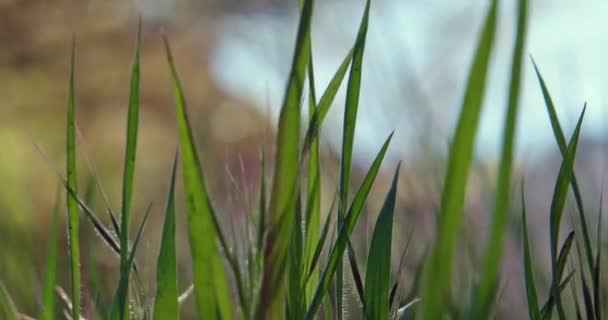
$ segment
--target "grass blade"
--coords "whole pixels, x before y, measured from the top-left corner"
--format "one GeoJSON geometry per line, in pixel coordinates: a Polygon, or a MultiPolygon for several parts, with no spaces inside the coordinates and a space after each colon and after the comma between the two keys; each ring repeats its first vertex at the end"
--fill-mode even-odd
{"type": "Polygon", "coordinates": [[[199,317],[204,318],[214,317],[219,314],[224,319],[232,319],[232,313],[227,281],[216,243],[217,229],[214,220],[212,208],[205,184],[203,173],[195,146],[192,130],[188,118],[186,102],[173,60],[168,41],[164,38],[166,52],[172,81],[178,125],[180,151],[186,200],[186,208],[190,243],[192,258],[192,267],[194,271],[194,283],[196,303],[199,317]]]}
{"type": "MultiPolygon", "coordinates": [[[[567,150],[566,139],[558,119],[553,102],[547,87],[543,78],[534,60],[531,58],[542,92],[556,142],[563,157],[565,156],[567,150]]],[[[593,268],[593,255],[591,247],[591,243],[586,221],[582,198],[578,182],[575,173],[573,173],[571,180],[572,187],[579,216],[583,239],[583,243],[588,266],[590,270],[593,268]]]]}
{"type": "MultiPolygon", "coordinates": [[[[80,301],[80,263],[79,232],[79,226],[78,205],[68,191],[67,195],[68,227],[68,232],[70,264],[72,302],[72,319],[79,319],[80,301]]],[[[67,109],[67,147],[66,153],[67,155],[66,166],[67,186],[77,194],[76,158],[75,129],[75,120],[74,91],[75,52],[76,42],[75,35],[72,40],[71,62],[67,109]]]]}
{"type": "Polygon", "coordinates": [[[523,182],[522,184],[521,198],[522,204],[522,219],[523,233],[524,271],[527,300],[528,302],[528,308],[530,320],[539,320],[541,319],[539,310],[537,294],[533,271],[533,264],[530,249],[530,245],[528,236],[528,232],[525,200],[523,182]]]}
{"type": "Polygon", "coordinates": [[[431,320],[439,319],[443,313],[445,296],[450,285],[451,279],[453,251],[456,243],[461,224],[467,180],[472,157],[475,137],[478,126],[485,89],[487,72],[495,33],[498,1],[494,0],[489,7],[474,59],[469,74],[460,116],[450,150],[447,171],[442,196],[437,238],[426,272],[426,278],[423,286],[422,309],[423,318],[431,320]]]}
{"type": "Polygon", "coordinates": [[[508,107],[504,126],[501,157],[496,192],[494,212],[489,238],[484,257],[480,283],[476,293],[473,315],[475,319],[484,319],[489,317],[498,281],[503,252],[505,233],[508,218],[514,147],[514,139],[519,106],[520,86],[522,75],[522,59],[523,61],[527,24],[528,0],[519,0],[518,5],[518,15],[517,32],[512,59],[511,77],[508,102],[508,107]]]}
{"type": "Polygon", "coordinates": [[[602,225],[603,191],[603,185],[602,190],[600,197],[600,204],[599,209],[597,230],[596,234],[597,236],[596,243],[597,251],[592,275],[593,285],[593,296],[595,316],[596,319],[602,319],[602,315],[601,311],[602,307],[601,296],[601,266],[601,239],[602,225]]]}
{"type": "MultiPolygon", "coordinates": [[[[349,198],[349,191],[353,149],[356,122],[359,104],[362,70],[362,66],[369,20],[370,0],[367,0],[354,48],[353,55],[347,88],[343,126],[342,153],[340,167],[340,182],[339,186],[340,200],[342,204],[338,209],[346,208],[349,198]]],[[[342,257],[338,261],[336,281],[336,296],[338,315],[337,319],[341,320],[342,316],[341,312],[343,299],[343,274],[342,257]]],[[[337,233],[342,227],[343,221],[338,214],[337,233]]]]}
{"type": "Polygon", "coordinates": [[[313,141],[317,136],[321,126],[333,102],[342,83],[348,69],[352,61],[353,53],[353,49],[352,47],[346,56],[330,81],[317,106],[314,110],[310,119],[303,146],[302,155],[305,155],[309,149],[313,141]]]}
{"type": "Polygon", "coordinates": [[[393,181],[376,222],[373,233],[368,256],[365,283],[365,296],[366,304],[365,311],[368,319],[388,319],[390,308],[389,304],[390,284],[391,256],[393,220],[400,164],[394,174],[393,181]]]}
{"type": "Polygon", "coordinates": [[[170,319],[179,319],[178,293],[177,282],[177,265],[175,231],[175,184],[177,161],[177,155],[173,164],[165,212],[165,220],[163,226],[162,236],[157,265],[156,290],[156,297],[154,303],[154,310],[153,315],[155,320],[170,319]]]}
{"type": "Polygon", "coordinates": [[[349,237],[347,239],[347,252],[351,271],[355,285],[359,299],[365,311],[366,299],[365,301],[364,288],[363,281],[357,264],[357,260],[356,255],[349,237]]]}
{"type": "Polygon", "coordinates": [[[288,249],[293,235],[295,200],[294,194],[296,190],[299,161],[300,102],[302,94],[307,65],[310,59],[310,25],[312,16],[313,0],[306,0],[302,7],[294,54],[289,79],[280,113],[278,134],[276,143],[277,149],[269,213],[270,224],[265,248],[265,252],[262,285],[257,313],[257,319],[277,319],[282,318],[284,310],[284,275],[288,249]]]}
{"type": "MultiPolygon", "coordinates": [[[[128,297],[126,298],[123,297],[124,294],[128,295],[129,281],[129,276],[121,273],[117,290],[115,295],[115,299],[110,316],[110,319],[118,319],[121,315],[120,307],[118,304],[123,298],[127,302],[125,306],[125,313],[128,320],[129,314],[129,310],[128,297]]],[[[127,257],[126,267],[129,272],[132,267],[135,259],[135,255],[146,223],[148,218],[151,211],[151,205],[149,205],[139,226],[136,235],[135,239],[127,257]]]]}
{"type": "Polygon", "coordinates": [[[356,194],[344,220],[343,228],[341,228],[335,243],[330,252],[326,267],[322,274],[314,294],[313,299],[308,308],[305,319],[309,320],[313,319],[329,287],[330,282],[334,274],[338,268],[338,260],[340,260],[345,250],[347,237],[351,234],[360,215],[362,209],[385,155],[393,135],[392,132],[383,145],[371,166],[359,189],[356,194]]]}
{"type": "Polygon", "coordinates": [[[556,298],[556,305],[560,319],[566,319],[561,301],[561,296],[559,292],[559,283],[557,247],[562,215],[571,178],[573,173],[573,169],[580,130],[585,111],[585,109],[583,109],[575,130],[573,134],[567,149],[561,166],[558,175],[553,195],[550,212],[550,238],[553,280],[552,283],[552,291],[556,298]]]}
{"type": "Polygon", "coordinates": [[[54,289],[56,280],[57,260],[58,225],[59,213],[59,207],[60,203],[59,198],[59,193],[58,193],[53,211],[52,225],[51,226],[48,245],[48,250],[46,262],[46,267],[43,291],[43,303],[40,315],[40,320],[50,320],[54,319],[55,313],[55,308],[54,289]]]}
{"type": "Polygon", "coordinates": [[[139,113],[140,61],[141,29],[141,20],[138,27],[135,54],[131,72],[129,99],[128,107],[127,128],[126,144],[123,177],[122,202],[121,221],[119,239],[120,237],[120,266],[121,280],[124,276],[125,287],[123,292],[117,292],[117,303],[119,319],[127,320],[129,316],[128,303],[129,279],[131,266],[128,265],[128,247],[129,237],[128,239],[129,222],[131,214],[131,204],[133,189],[137,141],[139,113]]]}
{"type": "MultiPolygon", "coordinates": [[[[337,192],[333,199],[322,230],[318,240],[317,241],[314,252],[309,265],[306,270],[307,270],[307,283],[311,281],[311,276],[316,268],[318,262],[327,237],[331,220],[331,214],[334,210],[334,207],[336,203],[337,197],[337,192]]],[[[313,285],[316,285],[316,282],[312,282],[313,285]]]]}
{"type": "Polygon", "coordinates": [[[4,284],[0,283],[0,309],[3,313],[7,320],[19,320],[19,314],[9,293],[4,284]]]}

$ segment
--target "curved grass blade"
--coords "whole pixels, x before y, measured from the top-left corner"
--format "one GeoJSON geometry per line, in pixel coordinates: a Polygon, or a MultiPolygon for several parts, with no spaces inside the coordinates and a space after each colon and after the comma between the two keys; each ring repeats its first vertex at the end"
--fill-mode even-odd
{"type": "Polygon", "coordinates": [[[442,196],[436,242],[427,267],[423,288],[422,305],[422,315],[424,319],[434,320],[441,318],[445,306],[443,302],[451,282],[453,252],[458,236],[461,224],[467,180],[472,157],[475,137],[478,126],[486,84],[486,77],[495,33],[498,1],[494,0],[489,7],[482,32],[471,68],[469,72],[465,94],[460,115],[453,140],[450,147],[448,166],[442,196]]]}
{"type": "Polygon", "coordinates": [[[390,308],[389,298],[390,290],[391,256],[393,220],[396,197],[398,176],[399,176],[400,165],[398,165],[394,175],[392,184],[388,193],[376,222],[373,233],[368,256],[367,263],[365,283],[365,297],[366,303],[365,312],[368,319],[385,319],[389,318],[390,308]]]}
{"type": "Polygon", "coordinates": [[[281,108],[276,146],[277,150],[269,213],[270,224],[267,240],[265,246],[264,268],[257,319],[281,319],[284,312],[285,269],[288,250],[293,235],[295,199],[292,195],[296,190],[299,161],[300,101],[302,94],[307,65],[310,59],[310,25],[312,16],[313,0],[306,0],[302,7],[293,60],[283,103],[281,108]]]}
{"type": "Polygon", "coordinates": [[[45,276],[43,291],[42,293],[43,297],[42,301],[43,301],[42,309],[40,313],[40,320],[53,320],[55,313],[55,308],[54,289],[56,280],[57,258],[58,227],[59,211],[59,191],[58,193],[55,202],[53,213],[52,223],[49,237],[45,276]]]}
{"type": "MultiPolygon", "coordinates": [[[[552,309],[555,304],[555,296],[551,293],[547,301],[540,310],[541,318],[545,320],[552,319],[552,309]]],[[[575,273],[574,269],[567,275],[561,283],[559,287],[559,292],[563,292],[568,285],[572,280],[575,273]]]]}
{"type": "Polygon", "coordinates": [[[139,114],[140,63],[141,29],[141,20],[138,27],[134,60],[132,65],[128,109],[126,145],[124,163],[123,179],[122,200],[121,220],[119,237],[120,241],[120,267],[121,279],[124,278],[125,283],[123,288],[124,292],[117,292],[118,313],[119,319],[127,320],[129,316],[128,303],[129,280],[131,267],[128,263],[129,254],[128,249],[129,237],[128,239],[129,222],[131,214],[131,205],[133,190],[138,128],[139,114]]]}
{"type": "Polygon", "coordinates": [[[232,319],[232,309],[227,281],[216,243],[217,229],[209,196],[205,185],[203,173],[195,146],[191,127],[188,118],[186,103],[182,89],[173,60],[168,41],[165,36],[164,43],[172,81],[178,125],[180,151],[186,200],[186,208],[193,268],[194,272],[194,284],[196,301],[199,317],[203,318],[214,317],[219,314],[223,319],[232,319]]]}
{"type": "Polygon", "coordinates": [[[550,237],[552,269],[553,278],[552,283],[552,291],[555,296],[556,304],[560,319],[565,319],[565,315],[561,301],[561,295],[559,291],[558,257],[557,252],[558,239],[563,211],[571,178],[573,174],[573,169],[580,130],[585,111],[584,107],[575,130],[572,136],[559,171],[553,195],[550,212],[550,237]]]}
{"type": "MultiPolygon", "coordinates": [[[[554,104],[544,80],[533,58],[531,58],[542,92],[556,142],[563,157],[564,157],[567,150],[566,139],[555,110],[554,104]]],[[[583,243],[588,267],[591,271],[593,267],[593,255],[591,247],[591,243],[586,221],[582,197],[577,179],[574,172],[571,179],[572,188],[574,195],[576,204],[578,211],[583,239],[583,243]]]]}
{"type": "MultiPolygon", "coordinates": [[[[72,317],[78,320],[80,307],[80,263],[79,232],[79,228],[78,205],[68,191],[66,197],[68,216],[68,232],[70,264],[71,284],[72,302],[73,306],[72,311],[72,317]]],[[[67,148],[66,167],[67,185],[75,194],[77,190],[76,162],[75,125],[74,87],[75,55],[76,39],[74,35],[72,41],[72,45],[70,69],[70,76],[68,93],[67,114],[67,148]]]]}
{"type": "Polygon", "coordinates": [[[351,271],[357,292],[360,302],[363,307],[365,313],[366,300],[365,299],[363,281],[357,264],[357,260],[356,255],[349,237],[347,237],[347,252],[351,271]]]}
{"type": "Polygon", "coordinates": [[[473,315],[474,319],[485,319],[489,317],[497,286],[504,245],[505,232],[508,218],[514,147],[517,117],[519,108],[520,85],[522,76],[522,59],[523,61],[527,24],[528,0],[519,0],[518,5],[518,13],[517,32],[512,59],[511,76],[507,111],[504,127],[501,157],[496,192],[494,212],[488,244],[484,255],[479,287],[476,292],[473,315]]]}
{"type": "MultiPolygon", "coordinates": [[[[360,215],[362,209],[385,155],[393,135],[392,132],[383,145],[371,166],[359,189],[356,194],[344,220],[344,223],[338,234],[336,241],[330,252],[326,267],[322,274],[316,289],[315,293],[306,313],[305,319],[309,320],[313,319],[328,289],[332,278],[338,267],[338,261],[342,258],[346,245],[347,237],[351,234],[360,215]]],[[[342,312],[338,308],[337,312],[342,312]]]]}
{"type": "MultiPolygon", "coordinates": [[[[359,104],[359,100],[361,84],[362,66],[368,27],[369,20],[370,0],[367,0],[354,48],[346,95],[343,129],[342,152],[340,167],[340,182],[339,186],[340,200],[343,205],[338,208],[340,210],[346,207],[348,203],[353,149],[356,123],[359,104]]],[[[336,308],[338,311],[338,320],[342,319],[341,313],[344,295],[343,288],[343,284],[344,278],[343,274],[342,257],[338,261],[336,281],[336,308]]],[[[338,214],[337,232],[340,232],[343,222],[338,214]]]]}
{"type": "Polygon", "coordinates": [[[524,273],[529,315],[530,320],[540,320],[541,316],[539,310],[537,293],[536,288],[533,271],[533,264],[530,249],[530,245],[528,236],[528,232],[525,199],[523,182],[522,185],[521,195],[522,209],[523,243],[524,261],[524,273]]]}
{"type": "Polygon", "coordinates": [[[167,201],[165,212],[165,220],[163,226],[162,236],[157,265],[156,290],[156,295],[154,305],[153,319],[159,320],[166,319],[179,319],[178,293],[177,282],[177,264],[175,234],[175,182],[177,162],[177,155],[173,164],[167,201]]]}

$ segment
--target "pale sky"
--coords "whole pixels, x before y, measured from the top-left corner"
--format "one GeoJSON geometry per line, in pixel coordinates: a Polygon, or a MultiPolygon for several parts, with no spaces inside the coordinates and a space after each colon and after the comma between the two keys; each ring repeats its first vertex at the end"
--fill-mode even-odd
{"type": "MultiPolygon", "coordinates": [[[[450,135],[462,98],[464,83],[488,1],[373,0],[363,73],[362,93],[355,142],[356,155],[365,162],[369,161],[390,131],[397,130],[390,156],[393,160],[405,158],[416,148],[421,128],[428,128],[417,115],[430,108],[440,118],[433,121],[433,135],[438,148],[445,148],[446,137],[450,135]]],[[[571,132],[584,101],[589,102],[583,133],[588,136],[606,135],[605,87],[608,70],[604,57],[608,56],[608,45],[604,28],[608,14],[608,3],[601,1],[532,0],[527,52],[535,58],[549,87],[567,135],[571,132]]],[[[231,16],[220,24],[221,35],[212,61],[215,79],[230,94],[249,100],[262,111],[271,110],[273,119],[277,118],[294,44],[297,15],[295,11],[288,14],[271,12],[231,16]]],[[[506,101],[515,25],[515,1],[502,1],[490,75],[478,140],[477,155],[494,160],[498,152],[506,101]]],[[[313,24],[314,60],[318,92],[323,89],[353,42],[364,5],[364,0],[342,0],[329,4],[317,0],[313,24]]],[[[518,136],[518,158],[525,160],[555,147],[541,93],[530,62],[526,59],[518,136]]],[[[340,146],[343,103],[342,92],[324,124],[323,139],[334,147],[340,146]]]]}

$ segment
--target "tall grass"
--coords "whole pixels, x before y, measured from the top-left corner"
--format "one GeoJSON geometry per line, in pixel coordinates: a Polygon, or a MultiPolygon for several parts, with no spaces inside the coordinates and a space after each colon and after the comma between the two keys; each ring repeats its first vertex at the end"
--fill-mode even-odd
{"type": "MultiPolygon", "coordinates": [[[[477,269],[479,276],[469,301],[451,311],[453,267],[460,237],[467,183],[482,109],[498,20],[498,0],[490,2],[469,72],[459,117],[450,146],[434,242],[420,265],[411,288],[404,288],[400,280],[409,243],[393,243],[397,189],[401,165],[397,166],[374,224],[367,248],[365,269],[359,267],[351,239],[394,135],[387,136],[358,187],[351,178],[355,133],[363,73],[363,60],[370,16],[371,0],[366,1],[356,40],[323,92],[317,91],[312,53],[313,0],[300,1],[301,11],[293,58],[279,117],[270,191],[266,183],[266,157],[262,152],[258,202],[247,227],[254,231],[251,240],[241,244],[246,257],[239,256],[229,244],[230,236],[224,232],[207,185],[184,92],[167,37],[163,38],[176,114],[179,151],[172,167],[166,199],[162,234],[156,266],[154,300],[146,305],[145,292],[141,292],[135,255],[150,211],[149,206],[132,240],[130,236],[139,118],[141,24],[138,30],[129,91],[120,225],[107,204],[113,228],[106,227],[78,193],[76,169],[75,40],[72,47],[67,105],[66,175],[59,177],[66,191],[71,287],[69,295],[57,288],[65,308],[56,308],[52,291],[56,284],[58,206],[54,214],[40,314],[42,319],[93,317],[82,310],[79,241],[79,216],[81,211],[102,239],[119,258],[119,278],[111,308],[104,315],[111,319],[179,319],[180,304],[190,293],[179,294],[176,243],[177,173],[181,170],[196,310],[199,319],[343,319],[346,275],[352,272],[360,316],[367,319],[443,319],[447,317],[474,319],[492,318],[500,287],[502,262],[512,200],[513,166],[521,77],[526,67],[524,56],[529,5],[526,0],[518,0],[516,31],[500,161],[488,241],[477,269]],[[347,73],[346,98],[338,187],[328,213],[321,212],[322,173],[320,130],[347,73]],[[393,249],[403,252],[398,266],[393,265],[393,249]],[[309,118],[304,122],[300,112],[303,105],[308,106],[309,118]]],[[[537,75],[558,146],[563,159],[554,189],[549,217],[550,229],[551,280],[548,296],[543,304],[539,299],[522,185],[523,265],[530,320],[550,319],[555,309],[560,320],[575,316],[600,320],[605,312],[602,298],[599,226],[594,255],[574,165],[584,110],[567,144],[551,98],[538,68],[532,63],[537,75]],[[570,184],[574,191],[582,237],[572,230],[561,243],[559,238],[566,199],[570,184]],[[584,254],[579,253],[579,269],[565,273],[572,247],[583,242],[584,254]],[[571,287],[574,311],[564,302],[563,290],[571,287]],[[576,272],[580,281],[580,289],[573,280],[576,272]]],[[[3,284],[0,288],[1,319],[18,319],[21,315],[3,284]]]]}

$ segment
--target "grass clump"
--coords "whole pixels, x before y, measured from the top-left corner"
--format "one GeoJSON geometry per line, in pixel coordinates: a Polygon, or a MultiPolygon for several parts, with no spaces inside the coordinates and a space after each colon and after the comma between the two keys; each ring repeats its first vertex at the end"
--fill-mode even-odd
{"type": "MultiPolygon", "coordinates": [[[[190,293],[179,294],[176,246],[176,180],[181,169],[193,276],[192,289],[199,319],[291,319],[344,318],[345,273],[351,272],[357,292],[359,316],[368,319],[414,318],[434,320],[446,318],[491,319],[497,297],[510,205],[515,138],[528,16],[526,0],[518,0],[517,35],[515,40],[498,178],[488,242],[477,270],[479,277],[467,301],[453,310],[447,310],[451,299],[453,266],[464,213],[465,194],[484,97],[498,19],[499,0],[490,3],[469,72],[460,115],[450,147],[435,237],[410,295],[399,293],[405,289],[392,274],[402,274],[403,262],[396,270],[391,263],[393,246],[405,253],[408,244],[393,244],[393,225],[400,165],[396,169],[373,228],[364,273],[360,270],[350,238],[361,215],[391,142],[392,134],[387,137],[358,187],[353,186],[351,179],[355,133],[371,0],[366,1],[356,40],[318,100],[315,86],[311,28],[314,0],[300,1],[301,13],[292,63],[279,118],[272,182],[269,191],[265,181],[266,161],[263,153],[256,222],[249,227],[255,231],[251,241],[243,244],[246,264],[229,244],[230,238],[222,229],[198,154],[186,100],[168,40],[164,39],[177,121],[179,150],[172,167],[166,199],[163,229],[157,262],[154,301],[149,305],[141,303],[140,281],[135,256],[150,210],[146,211],[132,242],[128,232],[131,224],[139,117],[140,59],[140,30],[137,36],[130,86],[120,219],[108,208],[113,226],[108,229],[78,194],[76,168],[74,77],[75,42],[72,49],[67,108],[66,176],[61,178],[66,195],[71,283],[69,294],[58,290],[66,306],[58,311],[53,300],[57,258],[57,207],[53,221],[40,319],[93,317],[82,309],[78,231],[81,211],[119,259],[119,279],[111,306],[104,319],[179,319],[181,303],[190,293]],[[328,214],[321,213],[321,168],[319,131],[348,72],[338,187],[328,214]],[[301,128],[301,107],[305,99],[310,115],[305,127],[301,128]]],[[[550,213],[551,279],[548,297],[543,305],[539,303],[522,186],[523,257],[524,277],[530,320],[550,319],[555,308],[560,319],[566,319],[573,313],[580,318],[601,319],[603,313],[599,230],[594,256],[577,180],[573,169],[584,110],[567,144],[547,88],[538,69],[534,64],[563,161],[556,181],[550,213]],[[559,236],[565,203],[570,184],[573,188],[579,215],[584,252],[578,254],[580,269],[565,273],[571,249],[581,241],[573,230],[560,246],[559,236]],[[581,308],[577,294],[572,295],[574,311],[564,304],[563,290],[569,286],[572,291],[581,290],[584,304],[581,308]],[[576,288],[574,272],[580,280],[581,288],[576,288]]],[[[17,319],[21,317],[7,290],[0,286],[0,303],[3,319],[17,319]]]]}

